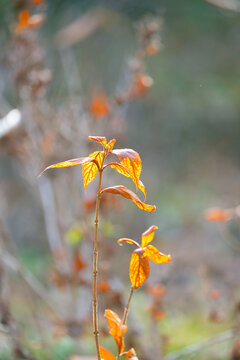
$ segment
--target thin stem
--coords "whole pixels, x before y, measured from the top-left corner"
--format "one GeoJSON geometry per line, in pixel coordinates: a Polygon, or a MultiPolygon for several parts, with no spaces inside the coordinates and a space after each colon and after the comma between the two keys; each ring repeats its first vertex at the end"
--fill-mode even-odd
{"type": "MultiPolygon", "coordinates": [[[[130,304],[134,289],[134,288],[135,287],[131,286],[129,295],[126,307],[125,306],[122,322],[122,324],[125,325],[126,323],[127,318],[129,311],[130,304]]],[[[118,360],[120,359],[120,354],[118,354],[117,359],[118,360]]]]}
{"type": "Polygon", "coordinates": [[[122,322],[124,326],[126,323],[127,318],[129,310],[131,299],[134,291],[134,287],[132,286],[131,286],[128,300],[127,304],[125,308],[123,317],[122,322]]]}
{"type": "Polygon", "coordinates": [[[99,342],[98,318],[98,311],[97,290],[97,285],[98,253],[98,218],[99,208],[101,193],[102,171],[102,169],[99,169],[99,182],[98,189],[96,206],[95,225],[95,233],[94,244],[93,265],[93,330],[97,355],[97,360],[101,360],[99,342]]]}

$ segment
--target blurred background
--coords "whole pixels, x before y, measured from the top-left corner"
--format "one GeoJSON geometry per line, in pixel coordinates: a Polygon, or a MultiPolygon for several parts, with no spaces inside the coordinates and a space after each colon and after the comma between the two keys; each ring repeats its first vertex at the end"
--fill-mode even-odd
{"type": "MultiPolygon", "coordinates": [[[[97,180],[90,184],[85,196],[80,167],[52,170],[37,180],[37,175],[49,164],[87,155],[99,149],[98,144],[88,141],[88,135],[99,135],[117,139],[115,148],[132,148],[140,154],[143,163],[142,178],[147,190],[147,203],[156,205],[157,211],[151,214],[141,211],[128,200],[112,196],[103,198],[100,212],[99,300],[101,343],[116,354],[115,344],[108,334],[107,323],[103,316],[104,309],[108,307],[122,315],[129,289],[128,269],[131,252],[130,246],[119,247],[116,240],[123,236],[140,241],[141,233],[153,224],[158,226],[153,244],[161,251],[172,255],[171,263],[164,265],[151,264],[151,275],[142,288],[135,292],[130,311],[126,344],[135,348],[140,359],[240,359],[240,344],[238,340],[240,301],[239,275],[240,263],[240,222],[239,218],[240,174],[239,158],[240,110],[239,94],[240,90],[240,2],[236,0],[140,0],[80,0],[0,0],[0,195],[0,359],[66,359],[75,360],[94,355],[91,313],[91,284],[94,213],[97,180]]],[[[104,186],[122,184],[135,190],[130,181],[109,170],[104,179],[104,186]]]]}

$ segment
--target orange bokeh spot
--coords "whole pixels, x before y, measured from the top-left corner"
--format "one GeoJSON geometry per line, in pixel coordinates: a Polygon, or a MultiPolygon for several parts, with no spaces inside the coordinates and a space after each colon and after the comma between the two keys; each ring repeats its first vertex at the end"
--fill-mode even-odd
{"type": "Polygon", "coordinates": [[[230,210],[219,208],[215,207],[217,208],[211,208],[206,210],[205,213],[205,217],[207,221],[212,222],[225,222],[231,220],[233,216],[233,214],[232,210],[230,210]]]}
{"type": "Polygon", "coordinates": [[[89,106],[89,111],[97,118],[101,118],[107,116],[110,112],[110,106],[106,95],[104,94],[106,93],[98,93],[92,100],[92,101],[89,106]]]}

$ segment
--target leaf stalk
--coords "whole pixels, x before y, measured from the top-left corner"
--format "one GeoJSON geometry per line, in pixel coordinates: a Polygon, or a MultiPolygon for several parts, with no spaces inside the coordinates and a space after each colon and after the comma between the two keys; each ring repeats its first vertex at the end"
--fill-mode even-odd
{"type": "MultiPolygon", "coordinates": [[[[122,321],[122,325],[125,325],[127,320],[127,318],[129,311],[131,301],[134,290],[134,287],[132,286],[131,285],[129,295],[126,307],[125,307],[122,321]]],[[[119,360],[121,354],[118,354],[117,359],[118,360],[119,360]]]]}

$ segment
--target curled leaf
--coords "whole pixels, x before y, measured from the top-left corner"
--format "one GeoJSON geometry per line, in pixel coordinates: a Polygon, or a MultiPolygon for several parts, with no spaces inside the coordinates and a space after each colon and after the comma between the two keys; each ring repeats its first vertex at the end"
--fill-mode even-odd
{"type": "Polygon", "coordinates": [[[91,163],[95,161],[95,160],[89,157],[82,157],[84,158],[80,158],[72,159],[62,162],[51,165],[44,169],[38,176],[39,177],[45,172],[50,169],[53,168],[61,168],[74,166],[79,165],[86,163],[91,163]]]}
{"type": "Polygon", "coordinates": [[[127,359],[134,360],[138,360],[136,353],[134,349],[135,348],[131,348],[130,350],[121,354],[123,357],[123,354],[126,358],[127,359]]]}
{"type": "Polygon", "coordinates": [[[127,170],[128,170],[129,174],[136,186],[137,191],[139,187],[139,180],[142,168],[142,164],[141,159],[138,153],[135,151],[131,149],[114,149],[116,150],[112,150],[112,153],[116,155],[118,158],[121,164],[124,165],[127,170]]]}
{"type": "Polygon", "coordinates": [[[101,168],[103,163],[103,154],[101,151],[97,151],[89,155],[89,158],[91,158],[95,161],[84,163],[82,164],[82,168],[83,182],[85,190],[86,193],[87,187],[95,178],[97,174],[98,168],[101,168]]]}
{"type": "Polygon", "coordinates": [[[146,189],[144,185],[140,179],[139,181],[139,189],[143,192],[144,196],[144,202],[146,202],[147,196],[146,189]]]}
{"type": "Polygon", "coordinates": [[[154,237],[154,231],[158,229],[158,227],[154,225],[153,225],[143,233],[142,234],[142,239],[141,246],[142,248],[149,244],[153,239],[154,237]]]}
{"type": "Polygon", "coordinates": [[[141,254],[137,254],[138,249],[132,254],[131,258],[129,270],[129,275],[131,283],[135,289],[139,288],[146,280],[148,278],[150,270],[149,263],[148,259],[146,257],[142,257],[141,254]]]}
{"type": "Polygon", "coordinates": [[[159,264],[166,263],[170,262],[171,260],[171,256],[169,255],[164,254],[158,251],[159,250],[154,247],[155,246],[149,245],[144,249],[143,257],[147,257],[152,261],[159,264]]]}
{"type": "Polygon", "coordinates": [[[100,345],[100,350],[101,360],[116,360],[116,357],[109,351],[100,345]]]}
{"type": "Polygon", "coordinates": [[[146,204],[142,202],[134,192],[122,185],[116,185],[118,186],[109,187],[102,190],[102,193],[109,193],[123,196],[124,197],[131,200],[136,206],[142,210],[150,212],[152,212],[156,210],[156,208],[155,206],[146,204]]]}
{"type": "Polygon", "coordinates": [[[129,244],[135,245],[139,248],[140,247],[138,243],[134,240],[127,238],[122,238],[118,240],[119,245],[122,246],[122,242],[125,242],[129,244]]]}
{"type": "Polygon", "coordinates": [[[116,162],[112,162],[108,164],[107,163],[106,167],[109,166],[114,169],[119,173],[122,175],[127,176],[125,177],[130,177],[129,171],[124,167],[126,166],[123,166],[123,165],[116,162]]]}
{"type": "MultiPolygon", "coordinates": [[[[125,166],[120,163],[112,162],[108,164],[107,163],[106,167],[109,166],[114,169],[119,173],[124,176],[129,178],[130,176],[131,178],[129,171],[125,166]]],[[[144,203],[146,200],[147,196],[145,187],[141,180],[140,179],[138,183],[139,189],[143,192],[144,196],[144,203]]]]}
{"type": "Polygon", "coordinates": [[[109,328],[109,332],[113,337],[116,343],[117,343],[119,355],[123,350],[124,352],[124,336],[127,330],[127,325],[123,325],[122,321],[116,313],[109,309],[106,309],[105,312],[105,316],[108,322],[109,328]]]}
{"type": "Polygon", "coordinates": [[[107,141],[105,137],[99,136],[89,136],[88,139],[91,140],[95,141],[99,143],[101,143],[104,148],[105,149],[106,149],[107,141]]]}

